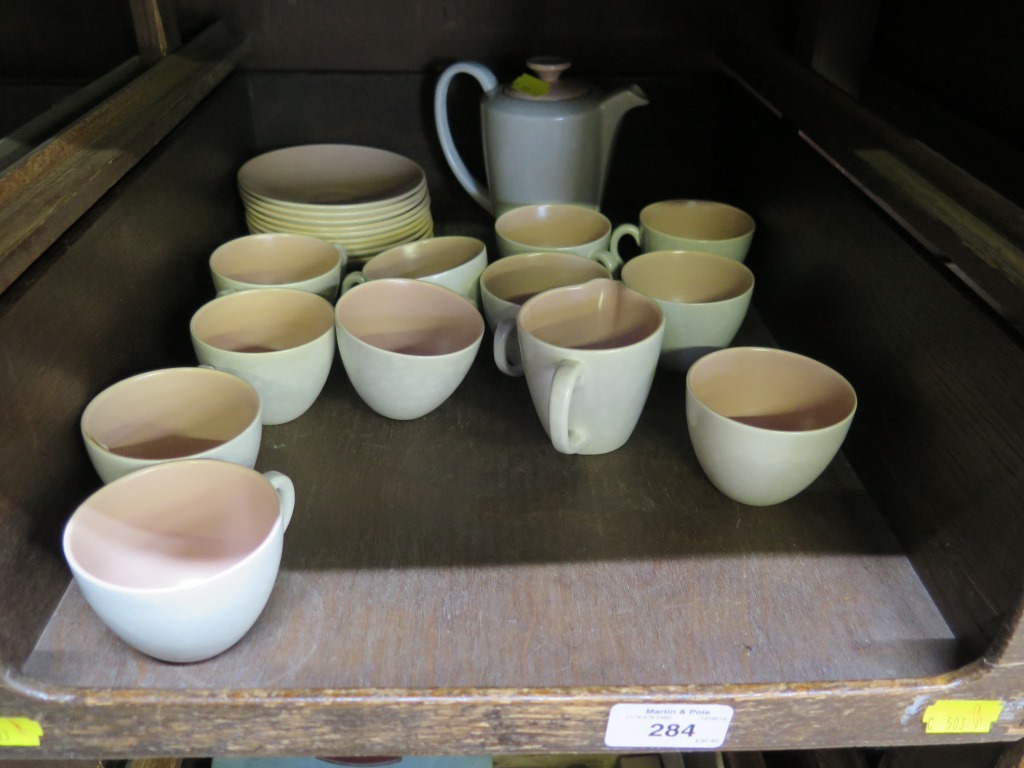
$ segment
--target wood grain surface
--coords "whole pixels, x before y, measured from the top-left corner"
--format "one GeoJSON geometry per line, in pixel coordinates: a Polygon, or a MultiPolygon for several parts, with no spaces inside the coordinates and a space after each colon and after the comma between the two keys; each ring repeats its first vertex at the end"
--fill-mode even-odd
{"type": "Polygon", "coordinates": [[[244,52],[244,44],[228,35],[222,25],[215,25],[203,32],[176,55],[167,56],[66,129],[0,174],[0,291],[6,289],[82,215],[213,90],[230,73],[244,52]]]}
{"type": "Polygon", "coordinates": [[[117,189],[73,227],[58,246],[41,258],[0,299],[0,399],[0,434],[20,437],[6,441],[0,469],[0,518],[5,529],[0,539],[0,583],[10,586],[0,591],[0,647],[5,665],[20,665],[67,585],[68,573],[60,552],[60,533],[73,508],[99,484],[82,446],[77,422],[86,402],[105,387],[136,372],[193,361],[186,323],[210,280],[205,258],[222,241],[239,234],[240,205],[235,197],[233,174],[251,141],[245,117],[247,108],[243,84],[235,81],[191,115],[178,132],[179,141],[164,144],[123,180],[117,189]]]}
{"type": "MultiPolygon", "coordinates": [[[[555,687],[844,680],[928,676],[953,669],[957,645],[875,507],[844,460],[838,460],[818,482],[791,502],[763,509],[745,507],[722,496],[703,476],[686,436],[683,375],[661,371],[636,431],[623,449],[601,456],[565,456],[554,452],[537,419],[524,382],[499,373],[485,347],[466,381],[440,409],[417,421],[394,422],[369,411],[349,384],[339,360],[315,407],[294,423],[266,428],[258,468],[280,470],[294,479],[298,499],[277,587],[258,628],[229,653],[207,663],[183,666],[156,664],[122,646],[98,621],[72,586],[25,668],[26,674],[51,684],[81,687],[271,688],[275,687],[400,688],[555,687]]],[[[743,338],[763,342],[766,334],[753,327],[743,338]]]]}
{"type": "Polygon", "coordinates": [[[131,0],[130,5],[139,53],[140,57],[145,61],[150,62],[156,61],[177,49],[181,44],[181,34],[178,25],[174,5],[166,0],[131,0]]]}
{"type": "MultiPolygon", "coordinates": [[[[757,305],[780,345],[825,361],[848,376],[858,393],[859,410],[844,449],[879,505],[954,632],[972,657],[985,651],[1017,614],[1024,562],[1005,542],[1024,536],[1024,518],[1010,512],[1024,495],[1024,402],[1013,395],[1024,378],[1021,337],[966,286],[948,267],[913,241],[853,184],[828,184],[836,169],[827,159],[805,149],[791,122],[776,119],[757,121],[759,142],[737,143],[736,163],[747,170],[743,195],[758,222],[757,243],[747,262],[757,277],[757,305]]],[[[1019,652],[1005,661],[1020,661],[1019,652]]]]}
{"type": "Polygon", "coordinates": [[[723,55],[739,76],[800,129],[803,135],[937,258],[951,261],[1020,331],[1024,331],[1024,210],[949,161],[914,136],[905,134],[866,110],[838,89],[753,35],[741,35],[723,50],[723,55]]]}

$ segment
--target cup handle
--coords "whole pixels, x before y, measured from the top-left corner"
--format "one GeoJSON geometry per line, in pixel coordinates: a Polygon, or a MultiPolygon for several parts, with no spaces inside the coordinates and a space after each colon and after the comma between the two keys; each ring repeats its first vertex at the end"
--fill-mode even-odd
{"type": "Polygon", "coordinates": [[[625,223],[620,225],[613,230],[610,242],[610,248],[612,252],[619,260],[620,267],[623,262],[619,250],[619,242],[624,236],[629,235],[636,243],[640,248],[641,238],[639,227],[633,224],[625,223]]]}
{"type": "MultiPolygon", "coordinates": [[[[516,317],[506,317],[500,321],[494,332],[493,354],[497,368],[507,375],[517,377],[523,376],[523,369],[522,365],[513,364],[508,357],[507,351],[510,338],[516,330],[516,317]]],[[[518,341],[518,336],[514,338],[518,341]]]]}
{"type": "Polygon", "coordinates": [[[331,242],[332,244],[338,252],[340,261],[339,266],[340,270],[343,272],[347,265],[349,256],[346,248],[340,243],[331,242]]]}
{"type": "Polygon", "coordinates": [[[279,498],[279,506],[284,528],[286,530],[291,520],[295,502],[295,495],[293,483],[289,477],[279,472],[273,471],[269,471],[262,474],[274,488],[279,498]]]}
{"type": "Polygon", "coordinates": [[[590,258],[596,261],[606,268],[613,277],[617,275],[623,264],[622,259],[616,254],[609,251],[598,251],[591,254],[590,258]]]}
{"type": "Polygon", "coordinates": [[[574,389],[581,384],[584,370],[583,364],[574,360],[564,360],[558,364],[554,374],[548,404],[548,416],[549,432],[552,443],[556,450],[564,454],[577,454],[587,440],[584,434],[571,432],[569,425],[569,415],[572,396],[574,389]]]}
{"type": "Polygon", "coordinates": [[[360,271],[354,271],[345,276],[342,282],[341,289],[341,293],[344,293],[356,285],[366,282],[366,276],[360,271]]]}

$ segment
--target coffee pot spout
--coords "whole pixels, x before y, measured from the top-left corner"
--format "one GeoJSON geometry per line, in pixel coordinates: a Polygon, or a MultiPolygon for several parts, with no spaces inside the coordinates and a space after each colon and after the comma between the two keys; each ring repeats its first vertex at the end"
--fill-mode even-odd
{"type": "Polygon", "coordinates": [[[601,150],[600,154],[602,165],[601,178],[605,178],[620,124],[623,117],[627,112],[637,107],[646,105],[650,102],[643,90],[638,85],[631,85],[614,91],[605,96],[600,103],[601,121],[601,150]]]}

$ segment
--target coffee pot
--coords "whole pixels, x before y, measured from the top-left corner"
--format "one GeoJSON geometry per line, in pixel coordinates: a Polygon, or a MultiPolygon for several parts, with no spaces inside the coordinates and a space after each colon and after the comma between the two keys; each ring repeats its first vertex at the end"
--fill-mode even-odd
{"type": "Polygon", "coordinates": [[[540,203],[573,203],[599,209],[621,117],[628,111],[649,101],[639,86],[633,85],[604,94],[592,85],[559,77],[571,65],[568,60],[552,57],[533,57],[526,62],[534,75],[524,75],[501,87],[493,73],[484,65],[474,62],[453,63],[442,74],[436,86],[434,104],[436,126],[445,158],[461,185],[482,207],[495,216],[520,205],[540,203]],[[461,73],[477,79],[484,92],[481,102],[481,120],[486,187],[471,174],[455,147],[448,119],[448,93],[451,80],[461,73]]]}

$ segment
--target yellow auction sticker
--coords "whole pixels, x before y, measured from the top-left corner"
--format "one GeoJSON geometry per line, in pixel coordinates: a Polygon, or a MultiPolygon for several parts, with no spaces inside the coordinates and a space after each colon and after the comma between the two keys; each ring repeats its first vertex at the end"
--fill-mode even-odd
{"type": "Polygon", "coordinates": [[[1003,702],[993,700],[939,700],[925,709],[923,719],[928,734],[989,733],[992,725],[998,718],[1002,710],[1003,702]]]}
{"type": "Polygon", "coordinates": [[[21,717],[5,718],[0,716],[0,747],[40,747],[40,738],[43,734],[43,730],[39,723],[28,718],[21,717]]]}
{"type": "Polygon", "coordinates": [[[513,81],[511,85],[512,89],[536,97],[541,97],[546,95],[550,89],[550,85],[546,82],[536,77],[526,74],[522,74],[513,81]]]}

